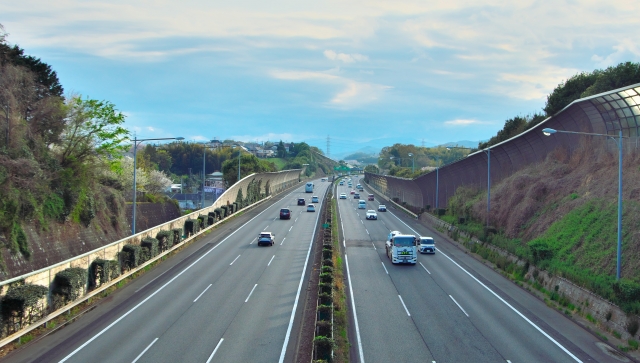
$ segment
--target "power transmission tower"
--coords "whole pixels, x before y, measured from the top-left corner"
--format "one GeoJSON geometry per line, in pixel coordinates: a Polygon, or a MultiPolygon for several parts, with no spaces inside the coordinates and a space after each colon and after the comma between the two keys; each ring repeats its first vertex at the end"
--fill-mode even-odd
{"type": "Polygon", "coordinates": [[[327,139],[327,149],[326,147],[327,153],[327,157],[330,158],[330,137],[328,134],[327,139]]]}
{"type": "Polygon", "coordinates": [[[425,142],[423,138],[422,140],[422,144],[421,145],[424,149],[425,145],[425,142]]]}

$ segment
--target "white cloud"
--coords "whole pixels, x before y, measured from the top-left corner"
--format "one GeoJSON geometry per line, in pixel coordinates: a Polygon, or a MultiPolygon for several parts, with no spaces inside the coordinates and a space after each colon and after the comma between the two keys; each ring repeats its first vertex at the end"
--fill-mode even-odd
{"type": "Polygon", "coordinates": [[[487,124],[487,122],[480,121],[472,119],[456,119],[454,120],[449,120],[444,122],[445,125],[450,126],[465,126],[478,125],[487,124]]]}
{"type": "Polygon", "coordinates": [[[276,70],[269,72],[271,76],[277,79],[302,81],[303,80],[316,81],[339,86],[341,90],[333,96],[329,102],[330,106],[345,108],[357,107],[379,100],[383,93],[393,87],[383,85],[358,81],[324,72],[308,71],[298,71],[276,70]]]}
{"type": "Polygon", "coordinates": [[[286,142],[293,141],[304,140],[306,136],[302,135],[297,135],[289,133],[265,133],[267,134],[255,135],[246,135],[248,134],[240,135],[235,135],[230,137],[231,139],[244,142],[253,142],[257,141],[259,142],[268,141],[277,142],[281,140],[286,142]]]}
{"type": "Polygon", "coordinates": [[[341,61],[345,63],[352,63],[357,62],[368,61],[369,59],[367,56],[356,53],[352,54],[338,53],[332,50],[325,50],[323,53],[325,57],[331,60],[337,60],[341,61]]]}

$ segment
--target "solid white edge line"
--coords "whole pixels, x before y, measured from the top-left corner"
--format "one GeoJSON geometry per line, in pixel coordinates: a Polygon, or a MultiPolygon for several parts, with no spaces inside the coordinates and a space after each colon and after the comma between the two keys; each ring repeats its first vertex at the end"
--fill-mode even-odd
{"type": "Polygon", "coordinates": [[[374,250],[378,250],[377,249],[375,246],[375,245],[373,241],[372,243],[374,250]]]}
{"type": "Polygon", "coordinates": [[[159,338],[156,337],[135,359],[131,362],[133,363],[137,362],[146,352],[159,338]]]}
{"type": "Polygon", "coordinates": [[[449,296],[453,301],[466,316],[469,317],[469,316],[466,312],[456,300],[450,295],[449,296]]]}
{"type": "Polygon", "coordinates": [[[242,255],[238,255],[230,264],[230,265],[234,265],[232,264],[242,255]]]}
{"type": "Polygon", "coordinates": [[[245,299],[245,303],[247,303],[249,301],[250,297],[254,291],[258,284],[255,284],[251,291],[250,292],[246,300],[245,299]]]}
{"type": "Polygon", "coordinates": [[[420,262],[419,263],[424,269],[428,274],[431,274],[427,268],[420,262]]]}
{"type": "Polygon", "coordinates": [[[224,340],[222,337],[218,343],[210,356],[206,362],[206,363],[210,363],[213,357],[219,348],[221,344],[224,340]]]}
{"type": "Polygon", "coordinates": [[[271,260],[270,260],[267,266],[270,266],[271,263],[275,257],[275,256],[274,254],[271,260]]]}
{"type": "Polygon", "coordinates": [[[312,235],[309,244],[307,255],[303,269],[300,279],[298,289],[292,310],[290,320],[285,337],[279,360],[279,363],[283,363],[285,358],[286,350],[290,337],[292,328],[299,299],[302,287],[304,281],[304,277],[308,263],[310,254],[313,244],[313,242],[317,228],[320,214],[318,213],[316,217],[316,221],[312,235]]]}
{"type": "Polygon", "coordinates": [[[387,275],[389,274],[387,269],[386,268],[386,267],[382,261],[381,262],[381,263],[387,275]]]}
{"type": "Polygon", "coordinates": [[[402,295],[398,295],[399,298],[408,316],[411,316],[401,296],[402,295]]]}
{"type": "Polygon", "coordinates": [[[283,238],[283,240],[282,240],[280,245],[283,245],[284,242],[286,238],[287,237],[283,238]]]}
{"type": "MultiPolygon", "coordinates": [[[[275,203],[264,210],[248,221],[233,232],[204,254],[191,264],[184,269],[171,279],[142,301],[125,313],[119,318],[114,321],[94,336],[61,360],[60,363],[64,362],[74,355],[119,322],[146,302],[158,293],[197,263],[204,258],[245,226],[275,205],[275,203]]],[[[292,191],[289,195],[293,193],[292,191]]]]}
{"type": "Polygon", "coordinates": [[[351,302],[353,313],[355,327],[358,344],[359,353],[360,357],[360,363],[364,363],[364,358],[362,344],[359,327],[355,304],[349,267],[347,255],[345,253],[345,262],[347,273],[351,302]]]}
{"type": "Polygon", "coordinates": [[[198,297],[193,301],[194,303],[209,289],[212,285],[213,284],[209,284],[207,288],[204,289],[204,292],[203,290],[199,296],[198,294],[198,297]]]}
{"type": "MultiPolygon", "coordinates": [[[[544,336],[552,342],[577,362],[583,363],[582,361],[574,355],[567,349],[554,339],[545,332],[539,327],[520,312],[508,303],[503,299],[496,293],[480,281],[474,276],[465,269],[458,264],[452,259],[440,250],[440,253],[448,259],[488,291],[492,294],[533,327],[537,330],[544,336]]],[[[393,213],[390,213],[395,217],[402,223],[410,229],[415,233],[419,235],[414,229],[409,226],[403,221],[393,213]]]]}

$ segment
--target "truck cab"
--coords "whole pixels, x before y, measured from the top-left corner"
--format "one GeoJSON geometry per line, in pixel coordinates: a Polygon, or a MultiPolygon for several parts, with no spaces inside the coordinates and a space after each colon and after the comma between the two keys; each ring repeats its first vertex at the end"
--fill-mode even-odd
{"type": "Polygon", "coordinates": [[[401,263],[406,264],[411,264],[415,265],[417,262],[417,256],[416,237],[413,235],[404,235],[397,231],[392,231],[389,235],[389,237],[385,245],[387,255],[393,264],[401,263]]]}

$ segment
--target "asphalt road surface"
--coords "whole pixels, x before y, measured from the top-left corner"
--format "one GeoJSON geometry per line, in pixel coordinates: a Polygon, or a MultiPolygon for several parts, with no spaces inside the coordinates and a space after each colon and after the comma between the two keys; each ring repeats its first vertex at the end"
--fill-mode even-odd
{"type": "MultiPolygon", "coordinates": [[[[357,209],[359,201],[350,194],[352,188],[346,185],[337,187],[336,195],[347,193],[347,199],[338,199],[339,215],[342,224],[345,259],[347,265],[353,318],[352,355],[361,362],[495,362],[568,362],[620,362],[595,345],[600,341],[581,327],[450,243],[443,239],[435,232],[388,205],[389,212],[378,212],[378,220],[365,220],[367,209],[377,209],[380,201],[368,201],[366,209],[357,209]],[[393,265],[385,254],[385,242],[389,232],[395,230],[408,234],[435,237],[437,250],[435,255],[419,255],[417,265],[393,265]]],[[[367,191],[360,193],[361,199],[367,200],[367,191]]],[[[353,187],[358,183],[357,177],[353,177],[353,187]]]]}
{"type": "Polygon", "coordinates": [[[304,184],[282,196],[264,210],[257,209],[237,218],[246,219],[235,229],[221,228],[128,285],[85,317],[55,333],[6,358],[8,362],[216,362],[289,362],[294,360],[297,334],[294,324],[305,273],[310,269],[307,264],[313,234],[318,222],[320,206],[329,183],[317,181],[314,193],[304,193],[304,184]],[[275,236],[275,245],[258,247],[255,239],[261,231],[271,231],[275,236]],[[307,207],[295,204],[299,196],[311,203],[311,195],[320,196],[320,203],[315,203],[317,212],[307,212],[307,207]],[[279,220],[279,212],[281,207],[290,207],[292,216],[290,220],[279,220]]]}

